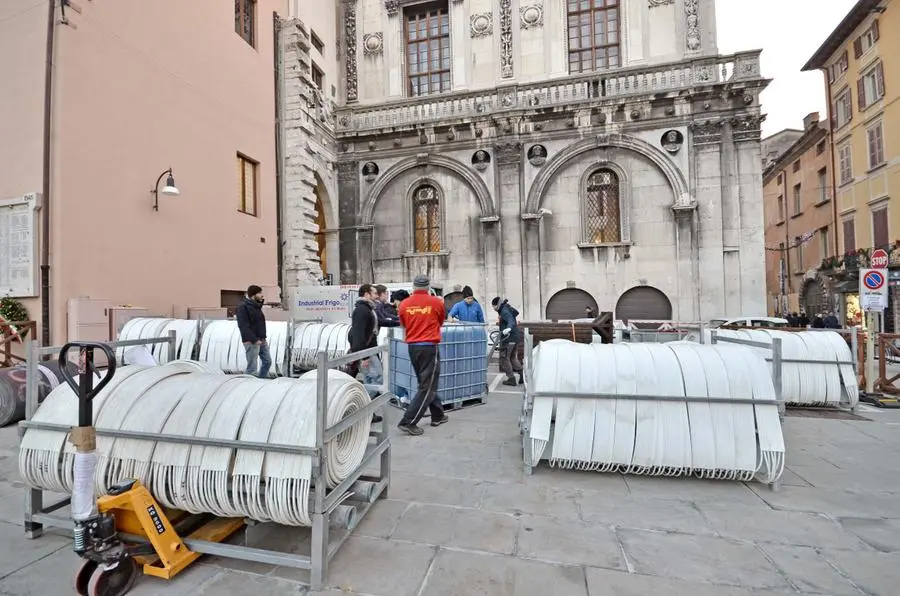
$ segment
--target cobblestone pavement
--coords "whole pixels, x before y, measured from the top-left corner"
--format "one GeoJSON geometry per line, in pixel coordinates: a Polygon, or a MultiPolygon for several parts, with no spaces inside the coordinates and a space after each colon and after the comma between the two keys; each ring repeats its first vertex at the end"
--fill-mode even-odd
{"type": "MultiPolygon", "coordinates": [[[[670,596],[820,594],[836,595],[894,595],[900,582],[900,472],[900,412],[860,407],[867,421],[788,417],[785,428],[788,467],[779,493],[761,485],[559,471],[543,465],[531,477],[523,474],[517,421],[521,405],[520,393],[514,389],[491,393],[488,404],[451,413],[450,423],[417,437],[395,436],[393,456],[393,481],[388,499],[377,503],[332,562],[326,594],[389,596],[616,596],[663,594],[670,596]]],[[[0,429],[0,594],[8,596],[53,596],[73,593],[70,581],[79,563],[64,535],[50,531],[36,541],[25,540],[22,529],[22,486],[17,477],[16,428],[0,429]]],[[[132,592],[135,596],[166,595],[219,596],[309,594],[304,573],[273,566],[207,557],[169,583],[143,576],[132,592]]],[[[245,539],[250,545],[296,551],[308,544],[308,531],[263,525],[252,528],[245,539]]]]}

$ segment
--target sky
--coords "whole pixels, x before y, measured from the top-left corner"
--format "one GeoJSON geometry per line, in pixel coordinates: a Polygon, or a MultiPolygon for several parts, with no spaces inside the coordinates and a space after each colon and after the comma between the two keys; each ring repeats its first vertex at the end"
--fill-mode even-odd
{"type": "Polygon", "coordinates": [[[761,64],[763,76],[774,80],[763,93],[761,99],[762,108],[767,117],[763,124],[763,136],[768,136],[786,128],[802,128],[802,120],[809,113],[819,111],[821,119],[828,117],[823,76],[820,71],[801,72],[802,67],[855,4],[855,0],[716,0],[718,49],[721,55],[756,48],[762,48],[761,64]]]}

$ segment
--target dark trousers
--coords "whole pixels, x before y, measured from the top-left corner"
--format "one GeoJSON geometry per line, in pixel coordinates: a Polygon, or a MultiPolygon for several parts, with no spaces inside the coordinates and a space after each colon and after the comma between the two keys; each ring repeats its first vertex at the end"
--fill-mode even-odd
{"type": "Polygon", "coordinates": [[[418,390],[412,402],[408,405],[400,425],[415,425],[420,421],[427,407],[433,420],[441,420],[445,414],[437,392],[439,382],[440,368],[439,349],[437,345],[408,345],[411,363],[416,375],[418,383],[418,390]]]}
{"type": "Polygon", "coordinates": [[[500,347],[499,362],[499,369],[507,376],[508,380],[515,380],[515,373],[522,373],[523,368],[518,356],[518,343],[510,342],[500,347]]]}

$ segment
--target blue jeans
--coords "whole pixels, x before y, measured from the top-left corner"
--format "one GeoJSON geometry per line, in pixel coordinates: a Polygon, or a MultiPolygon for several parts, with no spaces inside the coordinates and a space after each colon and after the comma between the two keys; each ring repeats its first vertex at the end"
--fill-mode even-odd
{"type": "Polygon", "coordinates": [[[380,359],[377,355],[360,362],[360,368],[363,375],[363,384],[372,398],[382,393],[383,375],[383,367],[380,359]]]}
{"type": "Polygon", "coordinates": [[[269,350],[268,344],[264,342],[260,344],[246,343],[244,345],[246,352],[247,366],[245,374],[257,376],[260,378],[268,378],[268,376],[272,362],[269,350]],[[257,358],[260,362],[260,366],[258,374],[257,373],[257,358]]]}

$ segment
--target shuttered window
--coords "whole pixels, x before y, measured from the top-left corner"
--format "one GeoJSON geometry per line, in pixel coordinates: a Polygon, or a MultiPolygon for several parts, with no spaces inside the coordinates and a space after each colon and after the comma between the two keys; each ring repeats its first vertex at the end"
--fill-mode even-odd
{"type": "Polygon", "coordinates": [[[847,253],[856,250],[855,227],[855,222],[853,218],[851,218],[843,221],[843,232],[844,252],[847,253]]]}
{"type": "Polygon", "coordinates": [[[889,243],[888,218],[888,209],[884,207],[872,213],[873,246],[877,248],[886,248],[889,243]]]}

